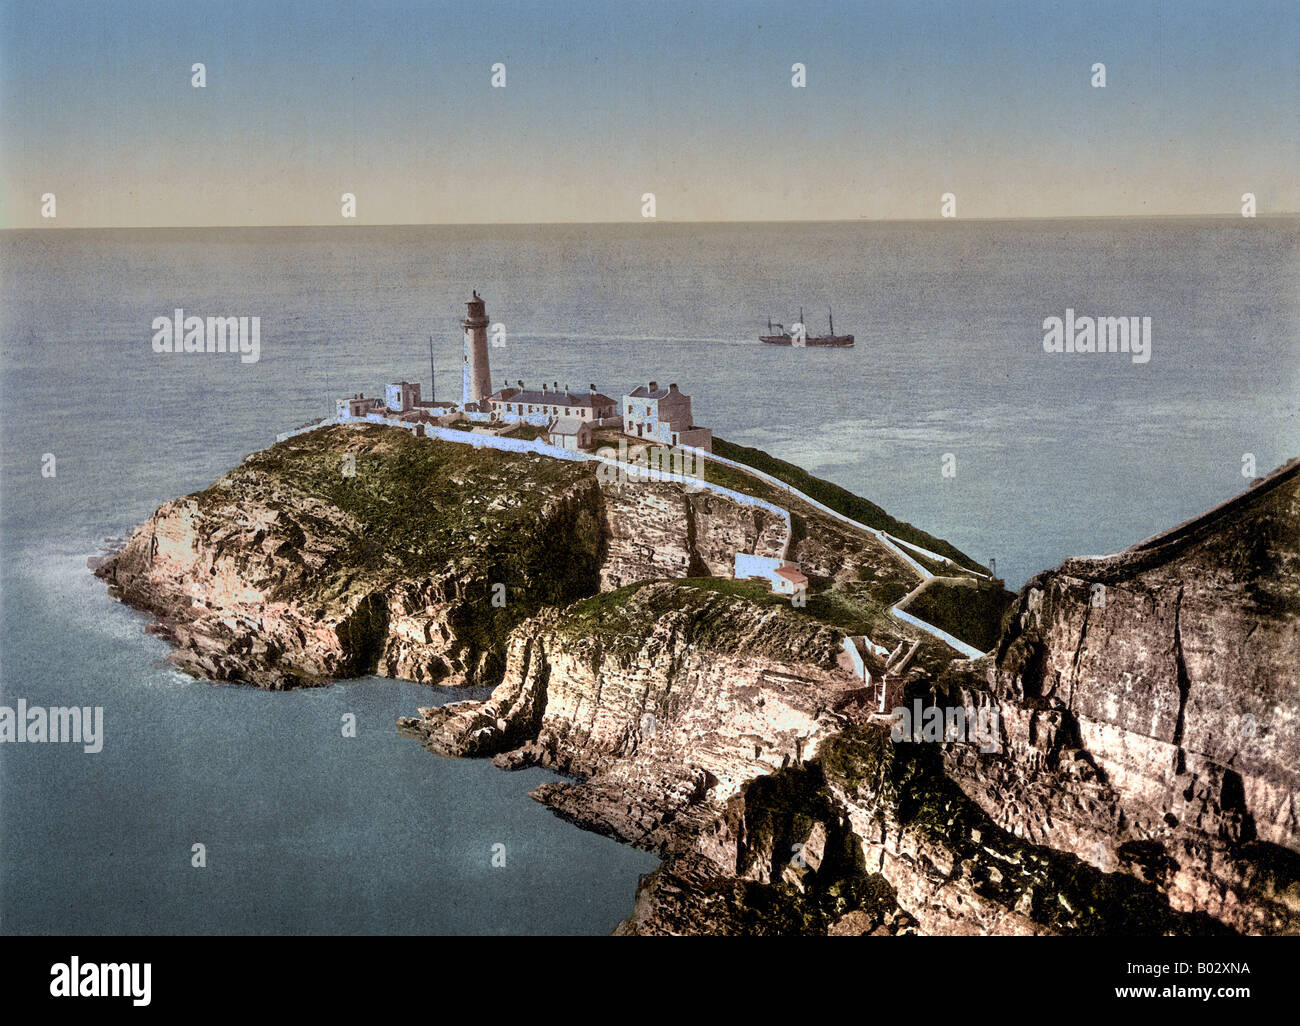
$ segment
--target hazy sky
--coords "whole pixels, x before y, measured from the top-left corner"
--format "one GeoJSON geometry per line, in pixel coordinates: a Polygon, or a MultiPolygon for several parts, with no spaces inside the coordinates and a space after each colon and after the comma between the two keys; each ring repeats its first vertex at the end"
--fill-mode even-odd
{"type": "Polygon", "coordinates": [[[744,3],[721,0],[597,3],[543,2],[362,3],[199,0],[61,2],[0,0],[0,220],[3,227],[605,221],[640,220],[642,193],[654,192],[662,221],[938,217],[941,193],[955,193],[958,217],[1240,213],[1241,193],[1255,193],[1261,214],[1300,210],[1300,2],[990,2],[986,0],[744,3]],[[341,219],[341,193],[357,194],[356,222],[341,219]],[[41,195],[57,194],[57,219],[40,218],[41,195]],[[791,64],[806,64],[807,88],[791,88],[791,64]],[[206,89],[191,86],[191,64],[206,64],[206,89]],[[491,65],[506,64],[506,88],[491,88],[491,65]],[[1105,62],[1107,88],[1092,88],[1090,68],[1105,62]]]}

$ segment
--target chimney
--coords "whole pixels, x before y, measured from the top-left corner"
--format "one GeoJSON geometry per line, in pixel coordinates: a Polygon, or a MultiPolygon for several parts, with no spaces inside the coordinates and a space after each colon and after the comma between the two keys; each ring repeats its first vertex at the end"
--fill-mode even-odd
{"type": "Polygon", "coordinates": [[[541,388],[542,394],[546,394],[548,390],[548,387],[544,381],[543,382],[541,388]]]}
{"type": "Polygon", "coordinates": [[[669,391],[675,393],[678,391],[678,387],[676,383],[671,383],[669,386],[669,391]]]}
{"type": "Polygon", "coordinates": [[[653,392],[657,390],[657,382],[653,380],[649,382],[649,391],[653,392]]]}
{"type": "Polygon", "coordinates": [[[590,393],[594,395],[596,392],[596,386],[593,382],[589,385],[590,393]]]}

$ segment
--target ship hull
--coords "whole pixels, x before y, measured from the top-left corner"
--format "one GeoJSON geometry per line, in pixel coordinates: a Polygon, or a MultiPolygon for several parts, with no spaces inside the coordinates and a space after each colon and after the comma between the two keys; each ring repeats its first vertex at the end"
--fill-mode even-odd
{"type": "MultiPolygon", "coordinates": [[[[804,343],[794,347],[835,347],[839,348],[850,347],[854,346],[854,336],[850,335],[840,336],[808,337],[804,343]]],[[[791,336],[785,334],[774,336],[760,336],[760,341],[765,344],[787,346],[795,346],[791,336]]]]}

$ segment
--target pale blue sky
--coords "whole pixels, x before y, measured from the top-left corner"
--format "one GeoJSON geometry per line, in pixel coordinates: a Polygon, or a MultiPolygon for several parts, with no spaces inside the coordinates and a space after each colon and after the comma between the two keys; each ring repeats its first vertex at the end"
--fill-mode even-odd
{"type": "Polygon", "coordinates": [[[40,196],[58,195],[58,225],[340,224],[340,193],[358,195],[358,223],[638,221],[641,193],[654,191],[661,220],[935,218],[942,192],[956,193],[959,217],[1239,213],[1241,193],[1255,192],[1261,214],[1300,211],[1300,5],[1290,0],[1239,3],[932,2],[842,3],[473,3],[79,2],[4,0],[0,11],[0,225],[41,227],[40,196]],[[507,64],[507,88],[490,88],[491,64],[507,64]],[[791,64],[807,65],[807,89],[791,88],[791,64]],[[189,84],[194,61],[207,64],[207,88],[189,84]],[[1091,88],[1090,67],[1105,62],[1107,88],[1091,88]]]}

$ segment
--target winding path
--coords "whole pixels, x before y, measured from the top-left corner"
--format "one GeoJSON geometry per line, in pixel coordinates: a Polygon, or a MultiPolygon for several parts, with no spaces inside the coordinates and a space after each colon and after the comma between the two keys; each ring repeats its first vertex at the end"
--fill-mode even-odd
{"type": "MultiPolygon", "coordinates": [[[[404,429],[418,435],[417,427],[424,426],[424,436],[474,447],[540,455],[575,462],[598,462],[617,468],[631,480],[640,480],[653,472],[654,480],[674,482],[710,491],[746,505],[758,506],[782,517],[786,526],[786,536],[782,546],[782,558],[787,557],[793,533],[791,511],[764,500],[697,478],[648,468],[645,464],[633,464],[591,453],[560,448],[538,440],[528,441],[429,425],[417,425],[372,415],[364,417],[337,417],[277,435],[276,442],[328,426],[376,424],[404,429]]],[[[918,586],[887,610],[891,616],[931,635],[967,658],[977,658],[986,654],[908,612],[904,608],[927,582],[939,578],[905,551],[909,550],[926,559],[952,568],[970,576],[988,580],[989,575],[961,565],[946,557],[859,522],[819,502],[786,482],[748,465],[688,446],[679,446],[701,458],[732,468],[785,491],[820,512],[874,537],[915,572],[920,579],[918,586]]]]}

